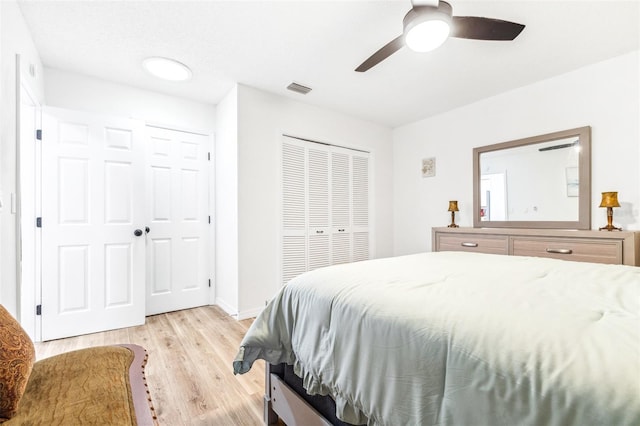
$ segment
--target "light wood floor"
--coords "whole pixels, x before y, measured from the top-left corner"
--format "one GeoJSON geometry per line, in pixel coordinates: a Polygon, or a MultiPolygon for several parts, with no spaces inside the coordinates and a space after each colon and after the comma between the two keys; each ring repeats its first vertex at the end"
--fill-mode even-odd
{"type": "Polygon", "coordinates": [[[147,380],[160,425],[174,426],[185,425],[262,425],[262,398],[264,391],[264,361],[256,362],[249,374],[233,376],[232,363],[242,339],[252,320],[236,321],[214,305],[148,317],[146,325],[35,344],[38,360],[64,352],[91,346],[125,343],[135,343],[146,348],[149,355],[146,371],[147,380]]]}

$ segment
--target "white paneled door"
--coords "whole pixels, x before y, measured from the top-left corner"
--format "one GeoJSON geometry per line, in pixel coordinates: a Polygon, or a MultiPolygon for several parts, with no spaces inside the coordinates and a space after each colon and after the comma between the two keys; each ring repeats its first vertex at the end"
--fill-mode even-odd
{"type": "Polygon", "coordinates": [[[209,303],[209,288],[208,245],[209,223],[208,174],[207,170],[210,141],[210,136],[149,126],[147,149],[147,212],[149,231],[147,238],[147,286],[146,311],[148,315],[205,305],[209,303]]]}
{"type": "Polygon", "coordinates": [[[141,122],[54,108],[44,108],[43,113],[42,173],[42,309],[42,339],[47,340],[117,328],[143,324],[145,315],[145,238],[142,232],[145,226],[144,207],[144,127],[141,122]]]}

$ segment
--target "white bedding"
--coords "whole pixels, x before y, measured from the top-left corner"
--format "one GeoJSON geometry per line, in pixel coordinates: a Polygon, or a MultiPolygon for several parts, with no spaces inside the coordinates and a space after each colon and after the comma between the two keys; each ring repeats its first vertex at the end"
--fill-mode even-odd
{"type": "Polygon", "coordinates": [[[380,425],[640,425],[640,267],[592,264],[538,258],[503,256],[456,252],[437,252],[375,260],[320,269],[299,276],[283,288],[252,325],[244,339],[234,365],[235,373],[245,373],[258,357],[274,364],[285,362],[293,365],[309,393],[330,394],[336,401],[338,418],[347,422],[380,425]]]}

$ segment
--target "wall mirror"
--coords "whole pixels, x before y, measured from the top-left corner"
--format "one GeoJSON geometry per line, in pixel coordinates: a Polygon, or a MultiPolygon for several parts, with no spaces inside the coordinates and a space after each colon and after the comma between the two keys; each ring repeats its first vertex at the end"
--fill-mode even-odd
{"type": "Polygon", "coordinates": [[[535,228],[560,229],[590,229],[591,210],[590,155],[590,142],[591,128],[587,126],[528,138],[475,148],[473,152],[473,187],[474,227],[535,228]]]}

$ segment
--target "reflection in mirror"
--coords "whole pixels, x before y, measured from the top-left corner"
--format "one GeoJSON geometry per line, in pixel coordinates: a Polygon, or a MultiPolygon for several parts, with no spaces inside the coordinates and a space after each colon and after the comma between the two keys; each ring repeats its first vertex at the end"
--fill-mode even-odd
{"type": "Polygon", "coordinates": [[[474,149],[474,227],[521,227],[590,229],[590,127],[581,128],[478,148],[474,149]]]}
{"type": "Polygon", "coordinates": [[[578,221],[578,177],[579,139],[573,137],[508,149],[482,153],[480,157],[480,175],[481,220],[548,221],[578,221]],[[529,181],[534,176],[534,182],[529,181]]]}

